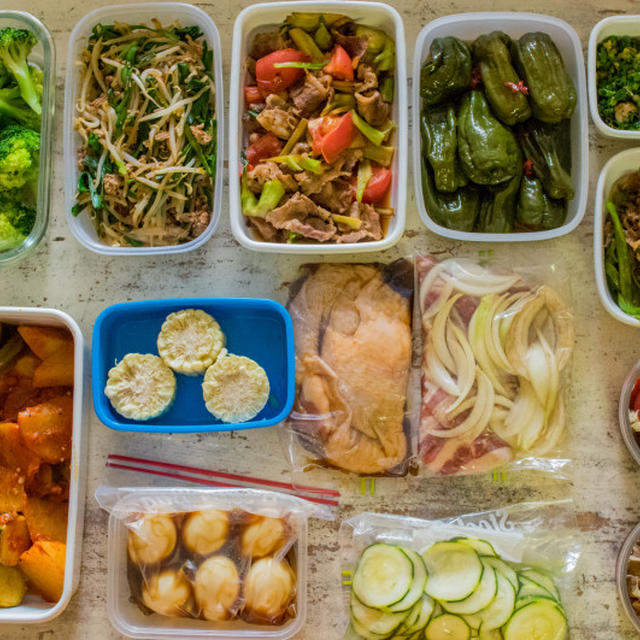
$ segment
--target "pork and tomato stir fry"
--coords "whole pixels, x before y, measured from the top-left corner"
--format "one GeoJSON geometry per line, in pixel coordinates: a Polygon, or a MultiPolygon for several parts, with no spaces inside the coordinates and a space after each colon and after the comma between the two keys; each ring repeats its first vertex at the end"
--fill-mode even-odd
{"type": "Polygon", "coordinates": [[[345,16],[334,14],[293,13],[278,30],[258,33],[253,40],[246,66],[247,74],[244,89],[248,138],[243,157],[242,188],[242,209],[257,239],[274,242],[324,242],[347,243],[380,240],[394,211],[387,205],[393,178],[391,168],[394,153],[392,107],[394,90],[395,46],[394,40],[382,31],[358,24],[345,16]]]}

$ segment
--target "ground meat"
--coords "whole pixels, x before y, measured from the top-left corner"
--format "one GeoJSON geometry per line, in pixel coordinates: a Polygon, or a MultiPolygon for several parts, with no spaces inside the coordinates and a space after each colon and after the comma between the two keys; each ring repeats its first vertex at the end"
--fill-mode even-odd
{"type": "Polygon", "coordinates": [[[122,178],[117,174],[108,173],[104,175],[103,182],[104,190],[106,194],[112,195],[116,194],[121,187],[122,182],[122,178]]]}
{"type": "Polygon", "coordinates": [[[270,131],[280,138],[286,140],[291,136],[297,125],[298,120],[295,116],[280,108],[266,108],[255,118],[265,130],[270,131]]]}
{"type": "Polygon", "coordinates": [[[169,132],[167,131],[161,131],[154,134],[153,138],[154,142],[161,142],[165,141],[169,139],[169,132]]]}
{"type": "Polygon", "coordinates": [[[98,109],[104,104],[106,104],[108,100],[106,95],[103,94],[91,101],[88,106],[92,108],[97,110],[98,109]]]}
{"type": "Polygon", "coordinates": [[[210,221],[210,211],[205,200],[197,200],[194,204],[194,210],[192,211],[184,212],[175,217],[179,222],[188,224],[190,227],[189,237],[194,238],[202,234],[208,226],[210,221]]]}
{"type": "Polygon", "coordinates": [[[287,48],[287,43],[280,33],[276,30],[272,31],[258,33],[254,38],[251,49],[249,53],[250,57],[256,60],[278,50],[287,48]]]}
{"type": "Polygon", "coordinates": [[[358,111],[368,123],[375,127],[383,126],[389,118],[390,112],[390,104],[384,101],[378,90],[373,90],[367,95],[356,92],[355,95],[358,111]]]}
{"type": "Polygon", "coordinates": [[[190,129],[196,140],[200,145],[205,146],[209,144],[212,140],[212,136],[207,132],[203,130],[204,124],[205,123],[201,123],[197,125],[190,125],[190,129]]]}
{"type": "Polygon", "coordinates": [[[637,113],[638,109],[636,105],[632,102],[622,102],[617,104],[614,110],[615,118],[616,122],[620,123],[624,123],[637,113]]]}
{"type": "Polygon", "coordinates": [[[307,117],[311,115],[326,101],[328,93],[328,88],[317,78],[311,74],[306,74],[304,82],[298,85],[290,90],[290,95],[297,109],[302,117],[307,117]]]}
{"type": "Polygon", "coordinates": [[[260,194],[265,184],[270,181],[277,179],[282,183],[286,191],[291,192],[297,191],[298,187],[297,183],[292,175],[284,173],[276,163],[272,162],[261,162],[252,169],[248,170],[246,174],[247,187],[255,194],[260,194]]]}

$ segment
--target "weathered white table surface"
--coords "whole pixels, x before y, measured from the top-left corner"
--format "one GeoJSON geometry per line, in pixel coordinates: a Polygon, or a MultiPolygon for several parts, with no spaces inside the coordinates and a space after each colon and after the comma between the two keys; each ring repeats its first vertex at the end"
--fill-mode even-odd
{"type": "MultiPolygon", "coordinates": [[[[568,271],[575,300],[577,335],[570,409],[574,465],[569,488],[537,479],[527,483],[510,477],[503,485],[466,479],[445,482],[408,479],[378,481],[375,496],[361,496],[356,482],[344,485],[339,520],[367,509],[425,516],[470,512],[511,502],[556,498],[569,492],[575,501],[583,546],[576,591],[568,605],[576,640],[632,639],[636,636],[619,605],[614,582],[614,560],[624,535],[640,518],[638,491],[640,472],[624,447],[617,427],[616,408],[621,380],[640,354],[639,333],[611,319],[600,306],[594,282],[592,260],[592,200],[599,169],[609,157],[626,146],[601,137],[590,127],[591,190],[587,214],[577,231],[559,240],[528,246],[493,246],[496,257],[510,257],[520,265],[549,260],[568,271]]],[[[17,266],[3,269],[0,275],[0,305],[49,306],[65,310],[78,321],[89,344],[94,320],[104,307],[119,301],[178,296],[270,296],[284,302],[286,289],[302,259],[245,251],[233,240],[227,220],[227,195],[220,230],[203,249],[181,256],[143,259],[102,257],[89,252],[75,240],[66,224],[63,202],[62,125],[65,58],[69,33],[78,19],[105,0],[1,0],[2,8],[29,10],[49,26],[57,49],[57,104],[53,196],[48,239],[35,254],[17,266]]],[[[233,434],[176,436],[129,435],[108,430],[88,408],[89,455],[84,544],[80,585],[67,610],[55,621],[39,627],[0,628],[0,638],[16,640],[83,639],[103,640],[120,637],[109,625],[106,609],[106,516],[92,499],[96,486],[104,479],[106,454],[130,452],[217,468],[227,464],[244,471],[286,477],[288,472],[276,429],[233,434]]],[[[533,0],[525,7],[511,0],[488,0],[485,4],[468,0],[401,0],[393,3],[404,15],[409,62],[418,30],[435,17],[466,11],[524,9],[559,16],[576,27],[585,49],[591,28],[598,20],[613,14],[639,12],[634,0],[533,0]]],[[[311,521],[308,619],[298,640],[332,640],[340,637],[344,624],[337,538],[338,522],[311,521]]],[[[482,246],[445,241],[427,232],[417,216],[410,169],[407,231],[398,246],[383,255],[366,256],[386,260],[426,250],[452,255],[476,255],[482,246]]],[[[221,33],[225,81],[229,76],[232,24],[238,12],[250,3],[246,0],[221,0],[196,3],[214,18],[221,33]]]]}

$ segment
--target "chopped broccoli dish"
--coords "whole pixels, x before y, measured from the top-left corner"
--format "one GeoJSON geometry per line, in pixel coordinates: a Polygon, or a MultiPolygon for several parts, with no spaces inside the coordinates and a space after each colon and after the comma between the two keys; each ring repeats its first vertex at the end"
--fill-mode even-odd
{"type": "Polygon", "coordinates": [[[619,36],[611,35],[598,44],[596,56],[596,70],[598,105],[599,114],[605,123],[613,128],[631,130],[640,130],[640,38],[628,36],[619,36]]]}
{"type": "Polygon", "coordinates": [[[35,224],[39,161],[43,82],[42,70],[29,63],[28,58],[38,39],[30,30],[4,27],[0,32],[0,253],[20,246],[31,232],[35,224]]]}

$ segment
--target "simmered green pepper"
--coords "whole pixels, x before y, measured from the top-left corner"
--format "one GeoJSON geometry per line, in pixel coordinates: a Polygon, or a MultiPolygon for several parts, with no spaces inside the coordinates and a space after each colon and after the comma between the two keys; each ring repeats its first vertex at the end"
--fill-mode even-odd
{"type": "Polygon", "coordinates": [[[463,169],[471,181],[480,184],[493,185],[508,181],[522,171],[522,155],[513,133],[494,117],[482,92],[474,90],[463,97],[458,116],[458,152],[463,169]]]}
{"type": "Polygon", "coordinates": [[[459,187],[467,185],[468,180],[461,168],[457,156],[457,130],[455,110],[453,105],[426,108],[421,117],[421,131],[424,154],[428,160],[433,170],[436,190],[446,192],[455,192],[459,187]]]}
{"type": "Polygon", "coordinates": [[[531,110],[525,92],[526,90],[512,65],[509,49],[512,40],[504,33],[497,30],[489,34],[480,36],[473,43],[472,48],[473,56],[477,59],[486,97],[497,118],[506,124],[511,126],[528,119],[531,115],[531,110]]]}
{"type": "Polygon", "coordinates": [[[490,189],[484,194],[476,227],[477,231],[489,233],[507,233],[513,230],[516,211],[516,204],[520,186],[521,174],[518,174],[504,184],[490,189]]]}
{"type": "Polygon", "coordinates": [[[421,163],[422,177],[422,187],[426,208],[429,215],[437,224],[452,229],[463,231],[473,231],[480,205],[480,192],[473,186],[462,187],[453,193],[441,193],[435,187],[432,173],[427,161],[423,159],[421,163]]]}
{"type": "Polygon", "coordinates": [[[533,160],[533,172],[540,179],[547,194],[554,199],[573,199],[574,193],[569,168],[564,166],[561,160],[561,154],[558,144],[563,138],[560,126],[545,124],[532,119],[524,125],[520,139],[523,151],[528,160],[533,160]]]}
{"type": "Polygon", "coordinates": [[[565,67],[560,53],[551,37],[547,33],[537,32],[524,34],[513,46],[513,56],[516,69],[525,82],[528,89],[533,115],[543,122],[556,123],[571,117],[575,108],[577,96],[573,82],[565,67]]]}
{"type": "Polygon", "coordinates": [[[553,229],[562,225],[566,216],[566,200],[553,200],[547,196],[539,179],[534,176],[524,175],[521,182],[517,208],[516,219],[519,224],[530,229],[553,229]]]}
{"type": "Polygon", "coordinates": [[[442,38],[435,38],[431,45],[428,58],[422,66],[420,84],[420,93],[426,105],[435,105],[456,97],[471,86],[471,79],[472,67],[470,50],[466,43],[457,38],[449,36],[442,38]]]}

